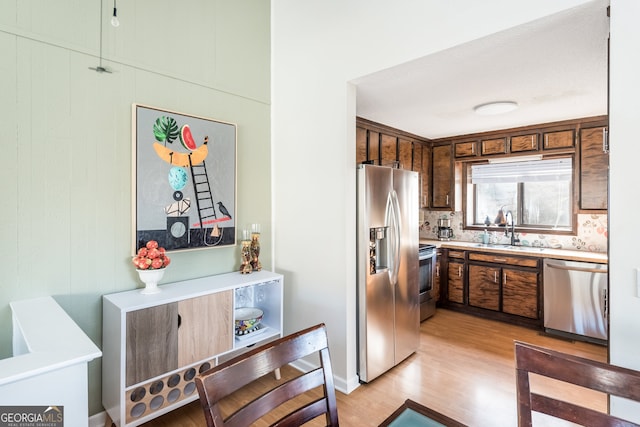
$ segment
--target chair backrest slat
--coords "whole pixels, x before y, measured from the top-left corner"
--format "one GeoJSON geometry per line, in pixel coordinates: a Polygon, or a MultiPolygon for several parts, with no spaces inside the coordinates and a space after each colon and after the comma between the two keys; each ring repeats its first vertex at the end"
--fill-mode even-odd
{"type": "Polygon", "coordinates": [[[623,420],[603,412],[583,407],[573,403],[532,392],[530,387],[529,374],[535,374],[616,396],[640,402],[640,372],[628,369],[519,342],[515,342],[515,347],[518,418],[520,427],[532,427],[532,412],[539,412],[585,426],[614,427],[629,426],[640,426],[632,422],[623,420]]]}
{"type": "Polygon", "coordinates": [[[303,420],[307,421],[325,414],[328,426],[338,426],[337,406],[325,324],[321,324],[279,339],[243,354],[209,370],[196,377],[196,384],[208,427],[244,427],[267,415],[276,408],[282,413],[285,403],[296,397],[317,388],[321,389],[322,397],[314,401],[299,401],[294,409],[288,409],[289,413],[281,418],[278,425],[300,425],[295,423],[303,420]],[[283,381],[252,401],[236,409],[223,420],[219,404],[221,400],[263,376],[281,367],[312,354],[319,354],[320,367],[287,381],[283,381]]]}

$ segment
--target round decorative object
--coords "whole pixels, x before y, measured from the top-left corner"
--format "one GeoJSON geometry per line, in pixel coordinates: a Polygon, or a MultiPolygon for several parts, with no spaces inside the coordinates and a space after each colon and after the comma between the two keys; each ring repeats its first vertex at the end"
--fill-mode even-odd
{"type": "Polygon", "coordinates": [[[165,267],[160,269],[156,269],[146,270],[136,269],[141,281],[145,284],[145,288],[141,290],[141,294],[152,294],[157,293],[161,291],[158,287],[158,283],[162,278],[166,269],[165,267]]]}
{"type": "Polygon", "coordinates": [[[168,177],[169,183],[174,190],[178,191],[183,189],[186,185],[188,181],[188,177],[187,173],[183,167],[173,166],[169,171],[168,177]]]}
{"type": "Polygon", "coordinates": [[[186,226],[181,222],[176,222],[171,225],[170,230],[171,235],[175,238],[179,238],[183,236],[185,234],[186,230],[186,226]]]}
{"type": "Polygon", "coordinates": [[[253,328],[260,323],[263,317],[263,312],[261,309],[253,307],[243,307],[235,310],[235,331],[238,335],[242,334],[247,330],[253,328]]]}
{"type": "Polygon", "coordinates": [[[181,201],[182,200],[184,195],[183,194],[181,191],[177,190],[173,192],[173,199],[177,201],[181,201]]]}

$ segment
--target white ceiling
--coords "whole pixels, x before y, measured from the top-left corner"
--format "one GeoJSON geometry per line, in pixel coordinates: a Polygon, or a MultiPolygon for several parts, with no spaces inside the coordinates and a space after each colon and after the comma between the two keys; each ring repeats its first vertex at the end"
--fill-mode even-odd
{"type": "Polygon", "coordinates": [[[587,4],[394,67],[354,80],[357,87],[357,116],[431,139],[548,122],[607,114],[607,44],[609,21],[606,15],[607,0],[597,0],[587,4]],[[520,105],[516,111],[496,116],[480,116],[474,113],[473,106],[489,102],[506,100],[515,101],[520,105]]]}

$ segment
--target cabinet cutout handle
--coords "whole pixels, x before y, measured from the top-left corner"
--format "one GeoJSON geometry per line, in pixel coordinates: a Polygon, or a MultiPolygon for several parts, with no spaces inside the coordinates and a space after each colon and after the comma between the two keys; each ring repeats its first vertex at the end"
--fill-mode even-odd
{"type": "Polygon", "coordinates": [[[180,328],[182,321],[181,316],[179,313],[177,318],[178,322],[178,328],[180,328]]]}

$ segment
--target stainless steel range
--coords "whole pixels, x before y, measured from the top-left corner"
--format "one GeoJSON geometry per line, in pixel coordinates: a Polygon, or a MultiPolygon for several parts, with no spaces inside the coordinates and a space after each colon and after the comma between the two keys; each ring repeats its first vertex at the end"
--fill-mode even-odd
{"type": "Polygon", "coordinates": [[[419,246],[419,269],[420,321],[423,321],[435,314],[436,306],[435,295],[433,295],[433,286],[435,278],[436,254],[436,245],[420,243],[419,246]]]}

